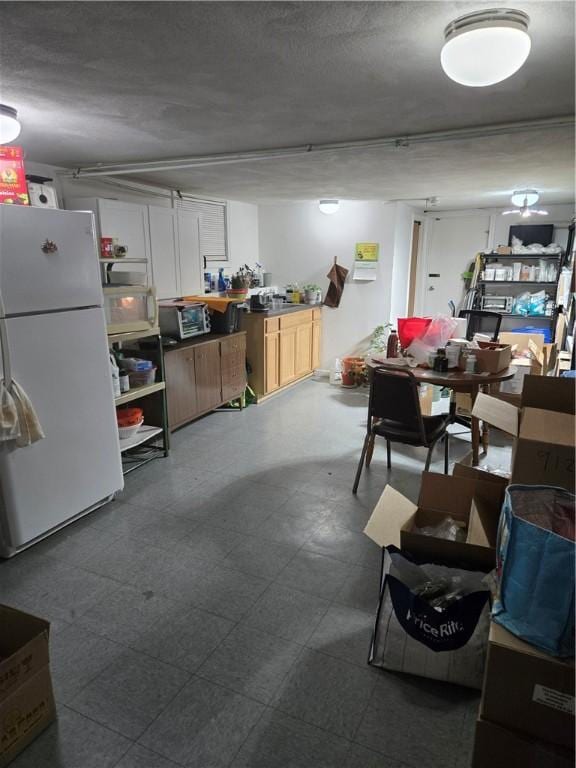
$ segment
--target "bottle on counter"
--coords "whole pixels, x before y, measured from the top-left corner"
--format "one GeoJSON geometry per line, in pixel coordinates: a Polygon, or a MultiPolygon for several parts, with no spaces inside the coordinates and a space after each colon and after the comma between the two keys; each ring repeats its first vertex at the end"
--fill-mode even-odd
{"type": "Polygon", "coordinates": [[[446,355],[446,350],[443,348],[438,348],[436,352],[433,369],[438,372],[448,372],[448,359],[446,355]]]}
{"type": "Polygon", "coordinates": [[[218,271],[218,292],[222,293],[226,291],[226,284],[224,276],[224,269],[222,266],[218,271]]]}
{"type": "Polygon", "coordinates": [[[396,330],[392,329],[390,332],[387,343],[387,347],[386,358],[394,358],[398,357],[399,351],[399,340],[398,335],[396,330]]]}
{"type": "Polygon", "coordinates": [[[469,354],[466,359],[466,365],[465,372],[471,374],[476,372],[476,367],[477,359],[475,355],[469,354]]]}

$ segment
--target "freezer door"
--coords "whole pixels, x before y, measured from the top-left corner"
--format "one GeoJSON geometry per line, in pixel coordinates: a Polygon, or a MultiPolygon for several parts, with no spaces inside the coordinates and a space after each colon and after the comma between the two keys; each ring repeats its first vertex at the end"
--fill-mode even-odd
{"type": "Polygon", "coordinates": [[[6,320],[14,379],[24,388],[33,403],[46,436],[43,440],[23,448],[16,448],[13,442],[0,443],[0,554],[7,556],[19,547],[84,511],[122,488],[123,479],[103,312],[101,307],[77,311],[13,318],[6,320]]]}
{"type": "Polygon", "coordinates": [[[4,302],[6,315],[37,313],[80,307],[101,306],[103,299],[92,213],[3,205],[0,208],[0,292],[4,302]]]}

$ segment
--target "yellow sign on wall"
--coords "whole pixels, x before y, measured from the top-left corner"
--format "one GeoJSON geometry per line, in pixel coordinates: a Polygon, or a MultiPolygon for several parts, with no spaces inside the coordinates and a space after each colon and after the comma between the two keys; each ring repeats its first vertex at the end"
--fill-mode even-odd
{"type": "Polygon", "coordinates": [[[355,247],[355,257],[356,261],[371,262],[377,262],[379,257],[379,243],[357,243],[355,247]]]}

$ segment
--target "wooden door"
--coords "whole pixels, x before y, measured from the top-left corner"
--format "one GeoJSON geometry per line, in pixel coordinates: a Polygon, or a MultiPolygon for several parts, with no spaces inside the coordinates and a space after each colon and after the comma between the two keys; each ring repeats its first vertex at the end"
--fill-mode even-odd
{"type": "Polygon", "coordinates": [[[281,330],[279,334],[279,385],[282,386],[292,381],[296,378],[296,345],[297,327],[292,327],[281,330]]]}
{"type": "Polygon", "coordinates": [[[265,335],[265,359],[264,363],[265,383],[265,394],[277,390],[280,385],[279,355],[280,345],[280,332],[273,332],[265,335]]]}
{"type": "Polygon", "coordinates": [[[166,352],[164,358],[169,428],[173,429],[193,419],[198,411],[196,396],[195,365],[193,348],[183,348],[166,352]]]}
{"type": "Polygon", "coordinates": [[[180,288],[180,279],[177,248],[176,213],[173,209],[156,206],[148,206],[153,283],[156,289],[157,299],[164,299],[175,298],[181,295],[180,288]]]}
{"type": "Polygon", "coordinates": [[[312,328],[312,370],[320,369],[321,361],[321,346],[322,326],[322,322],[314,321],[312,328]]]}
{"type": "Polygon", "coordinates": [[[245,390],[246,384],[246,338],[244,334],[239,334],[220,341],[221,363],[222,391],[222,400],[227,401],[241,396],[245,390]]]}
{"type": "Polygon", "coordinates": [[[311,372],[312,368],[312,347],[313,323],[306,323],[296,327],[295,373],[295,377],[301,377],[311,372]]]}
{"type": "Polygon", "coordinates": [[[182,296],[193,295],[203,292],[203,265],[200,253],[200,242],[199,215],[185,210],[177,209],[178,248],[179,256],[180,292],[182,296]]]}
{"type": "Polygon", "coordinates": [[[194,347],[194,353],[197,411],[201,413],[213,409],[222,403],[220,345],[219,341],[214,341],[194,347]]]}

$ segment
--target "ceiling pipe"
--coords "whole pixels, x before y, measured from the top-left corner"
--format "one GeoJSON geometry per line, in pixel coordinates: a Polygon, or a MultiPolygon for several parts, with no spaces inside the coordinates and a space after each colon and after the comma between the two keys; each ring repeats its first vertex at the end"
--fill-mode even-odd
{"type": "Polygon", "coordinates": [[[317,153],[380,148],[406,148],[413,145],[480,138],[540,130],[574,126],[575,121],[573,116],[562,116],[553,118],[433,132],[372,139],[320,144],[311,144],[266,150],[253,150],[242,152],[213,154],[172,159],[136,162],[99,164],[80,167],[64,174],[76,178],[147,173],[250,162],[264,160],[280,159],[317,153]]]}

